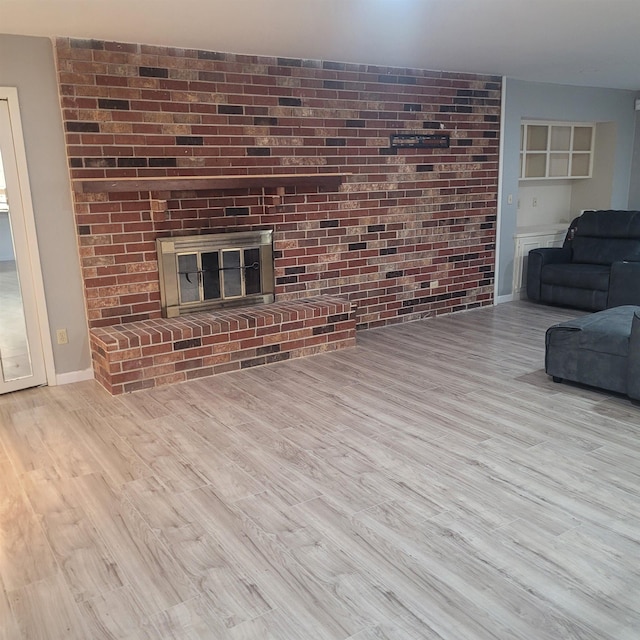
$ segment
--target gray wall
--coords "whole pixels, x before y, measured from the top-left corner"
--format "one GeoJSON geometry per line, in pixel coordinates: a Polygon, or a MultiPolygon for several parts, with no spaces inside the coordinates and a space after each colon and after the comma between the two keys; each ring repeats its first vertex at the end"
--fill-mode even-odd
{"type": "Polygon", "coordinates": [[[91,366],[86,318],[72,205],[52,45],[50,39],[18,36],[0,35],[0,86],[17,87],[21,115],[45,292],[54,352],[56,374],[84,370],[91,366]],[[56,328],[67,328],[70,344],[57,346],[55,339],[56,328]]]}
{"type": "MultiPolygon", "coordinates": [[[[640,111],[635,111],[636,127],[636,132],[634,150],[631,174],[631,182],[629,196],[629,208],[635,210],[640,210],[640,111]]],[[[640,99],[640,93],[636,96],[640,99]]]]}
{"type": "Polygon", "coordinates": [[[514,234],[516,230],[519,159],[520,125],[521,119],[538,119],[593,122],[615,122],[616,136],[611,203],[612,208],[625,209],[629,207],[631,164],[634,146],[635,117],[634,102],[637,93],[632,91],[615,90],[535,83],[508,79],[505,83],[506,95],[505,102],[502,176],[501,225],[498,243],[499,259],[497,278],[499,296],[512,294],[514,246],[514,234]],[[508,194],[513,194],[513,204],[507,204],[508,194]]]}

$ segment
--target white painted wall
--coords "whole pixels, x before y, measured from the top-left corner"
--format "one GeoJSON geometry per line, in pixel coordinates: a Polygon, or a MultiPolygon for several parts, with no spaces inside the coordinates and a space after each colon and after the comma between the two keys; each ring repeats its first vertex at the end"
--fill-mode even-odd
{"type": "Polygon", "coordinates": [[[518,228],[554,224],[571,221],[571,205],[572,185],[570,180],[535,181],[521,181],[519,185],[518,196],[517,224],[518,228]]]}

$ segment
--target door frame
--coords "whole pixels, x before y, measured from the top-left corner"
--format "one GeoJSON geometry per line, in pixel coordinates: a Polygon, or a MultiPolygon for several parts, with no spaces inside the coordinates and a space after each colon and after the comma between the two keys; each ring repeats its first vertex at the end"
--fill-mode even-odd
{"type": "Polygon", "coordinates": [[[28,254],[26,258],[29,263],[32,279],[37,317],[37,323],[42,349],[47,385],[54,386],[56,382],[55,366],[45,294],[38,244],[32,198],[28,173],[28,167],[19,104],[17,88],[0,86],[0,99],[7,101],[18,177],[20,195],[22,207],[21,216],[26,233],[28,248],[28,254]]]}

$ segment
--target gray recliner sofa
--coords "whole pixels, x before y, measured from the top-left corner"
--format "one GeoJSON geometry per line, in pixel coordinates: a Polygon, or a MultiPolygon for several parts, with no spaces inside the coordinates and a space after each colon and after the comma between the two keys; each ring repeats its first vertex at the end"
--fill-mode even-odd
{"type": "Polygon", "coordinates": [[[529,251],[527,269],[527,295],[530,300],[548,304],[595,311],[622,305],[640,305],[640,211],[602,210],[598,211],[586,211],[571,223],[562,248],[539,248],[529,251]]]}

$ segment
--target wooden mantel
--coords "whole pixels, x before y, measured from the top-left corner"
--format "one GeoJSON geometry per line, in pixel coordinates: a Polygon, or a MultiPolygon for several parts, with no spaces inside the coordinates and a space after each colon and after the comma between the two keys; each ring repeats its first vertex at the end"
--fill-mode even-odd
{"type": "Polygon", "coordinates": [[[134,177],[113,178],[73,179],[73,190],[78,193],[121,192],[139,192],[143,191],[156,192],[186,191],[197,190],[215,190],[269,188],[282,188],[292,186],[319,186],[336,189],[343,182],[345,177],[351,174],[343,173],[315,173],[311,174],[276,174],[254,175],[200,176],[134,177]]]}

